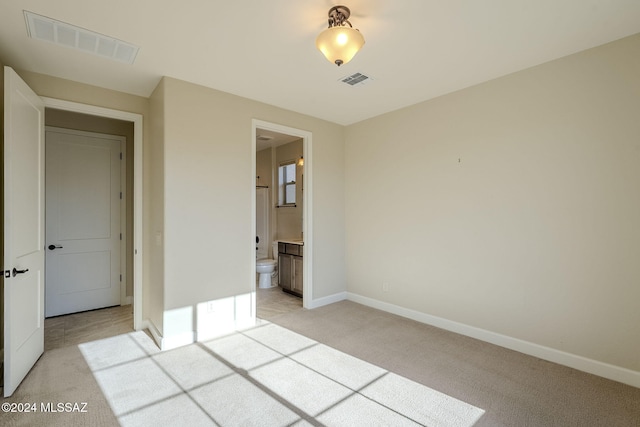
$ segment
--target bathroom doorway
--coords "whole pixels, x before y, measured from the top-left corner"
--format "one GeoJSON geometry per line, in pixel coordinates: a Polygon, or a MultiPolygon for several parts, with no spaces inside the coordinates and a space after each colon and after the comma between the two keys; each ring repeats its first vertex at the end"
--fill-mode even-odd
{"type": "Polygon", "coordinates": [[[256,189],[253,198],[252,228],[256,237],[253,260],[252,289],[255,289],[256,316],[264,319],[307,306],[312,299],[311,267],[311,220],[310,215],[311,191],[311,162],[310,155],[311,133],[266,122],[254,120],[252,139],[254,156],[253,169],[256,189]],[[271,274],[269,264],[275,264],[275,270],[271,274]]]}

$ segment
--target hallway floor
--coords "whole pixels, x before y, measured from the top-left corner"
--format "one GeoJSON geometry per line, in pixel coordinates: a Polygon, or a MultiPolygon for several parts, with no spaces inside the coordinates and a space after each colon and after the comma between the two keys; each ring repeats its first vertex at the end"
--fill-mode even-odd
{"type": "MultiPolygon", "coordinates": [[[[45,350],[49,350],[69,346],[128,333],[133,331],[133,305],[125,305],[59,316],[45,319],[45,350]]],[[[279,287],[265,289],[257,289],[257,317],[267,320],[279,315],[302,309],[302,299],[286,293],[279,287]]]]}
{"type": "Polygon", "coordinates": [[[127,333],[133,331],[133,305],[125,305],[65,315],[45,319],[45,351],[114,336],[127,333]]]}

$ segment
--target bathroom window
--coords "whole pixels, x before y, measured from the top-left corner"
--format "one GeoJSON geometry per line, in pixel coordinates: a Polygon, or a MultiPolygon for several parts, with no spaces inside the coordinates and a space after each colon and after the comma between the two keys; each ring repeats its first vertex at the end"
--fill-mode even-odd
{"type": "Polygon", "coordinates": [[[290,163],[281,164],[278,169],[279,191],[279,206],[295,205],[296,201],[296,162],[288,162],[290,163]]]}

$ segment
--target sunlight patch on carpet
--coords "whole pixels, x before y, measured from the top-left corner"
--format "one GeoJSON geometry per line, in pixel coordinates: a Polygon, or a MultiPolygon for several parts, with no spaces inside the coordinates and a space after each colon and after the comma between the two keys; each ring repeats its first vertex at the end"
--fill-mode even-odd
{"type": "Polygon", "coordinates": [[[241,425],[245,426],[325,425],[419,425],[472,427],[484,414],[483,410],[281,327],[267,322],[256,327],[207,341],[161,352],[146,334],[138,332],[78,345],[112,409],[122,425],[165,425],[174,421],[187,425],[241,425]]]}

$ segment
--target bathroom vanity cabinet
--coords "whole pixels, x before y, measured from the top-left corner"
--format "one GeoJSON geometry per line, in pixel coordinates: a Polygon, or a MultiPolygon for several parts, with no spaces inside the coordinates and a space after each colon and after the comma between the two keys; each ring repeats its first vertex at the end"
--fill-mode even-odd
{"type": "Polygon", "coordinates": [[[303,295],[303,243],[291,243],[279,242],[278,247],[278,261],[279,283],[284,291],[302,297],[303,295]]]}

